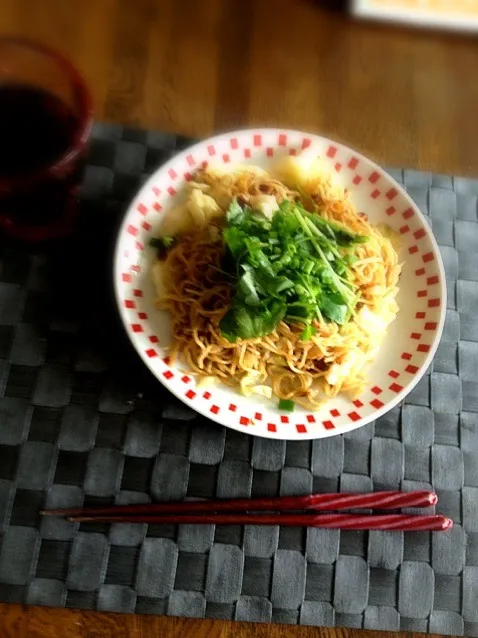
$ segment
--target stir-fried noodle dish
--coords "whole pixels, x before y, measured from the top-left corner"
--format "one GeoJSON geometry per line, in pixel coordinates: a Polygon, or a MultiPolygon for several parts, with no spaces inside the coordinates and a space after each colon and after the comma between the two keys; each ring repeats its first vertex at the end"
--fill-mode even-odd
{"type": "Polygon", "coordinates": [[[202,385],[220,382],[236,388],[242,394],[276,398],[280,409],[292,410],[296,403],[314,410],[329,397],[344,392],[357,397],[365,387],[364,366],[374,359],[390,323],[397,317],[397,286],[401,270],[395,237],[388,227],[370,225],[365,212],[357,212],[347,193],[321,159],[310,153],[285,157],[269,173],[256,166],[243,166],[227,171],[222,168],[201,168],[187,185],[184,203],[166,213],[158,237],[151,242],[158,252],[152,272],[158,295],[157,307],[170,313],[172,338],[168,357],[185,365],[202,385]]]}

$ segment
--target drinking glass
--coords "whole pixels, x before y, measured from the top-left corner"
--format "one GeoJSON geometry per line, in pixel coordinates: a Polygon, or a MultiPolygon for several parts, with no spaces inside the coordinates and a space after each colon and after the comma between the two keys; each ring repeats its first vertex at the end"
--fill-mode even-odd
{"type": "Polygon", "coordinates": [[[30,241],[53,239],[66,235],[73,230],[78,209],[75,195],[81,176],[93,117],[91,97],[83,79],[72,63],[59,53],[41,44],[20,37],[0,36],[0,233],[19,239],[30,241]]]}

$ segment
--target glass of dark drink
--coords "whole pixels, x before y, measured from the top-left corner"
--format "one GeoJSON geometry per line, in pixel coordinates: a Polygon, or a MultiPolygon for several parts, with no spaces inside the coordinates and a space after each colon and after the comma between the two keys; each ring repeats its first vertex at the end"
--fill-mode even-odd
{"type": "Polygon", "coordinates": [[[80,74],[66,58],[45,46],[22,38],[0,36],[0,233],[16,238],[30,241],[54,239],[70,233],[74,229],[77,210],[75,192],[80,179],[92,122],[92,105],[89,92],[80,74]]]}

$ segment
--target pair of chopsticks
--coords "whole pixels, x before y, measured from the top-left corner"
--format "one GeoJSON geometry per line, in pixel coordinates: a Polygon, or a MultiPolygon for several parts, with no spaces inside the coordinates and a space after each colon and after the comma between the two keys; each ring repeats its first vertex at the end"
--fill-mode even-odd
{"type": "Polygon", "coordinates": [[[87,522],[157,524],[275,525],[357,530],[436,531],[449,530],[454,524],[450,518],[440,515],[327,513],[313,514],[306,512],[338,512],[350,510],[393,510],[416,507],[425,508],[437,504],[437,494],[428,491],[400,492],[396,490],[361,494],[347,493],[317,494],[294,497],[217,500],[188,502],[173,502],[150,504],[47,510],[40,512],[45,516],[65,516],[71,522],[87,522]]]}

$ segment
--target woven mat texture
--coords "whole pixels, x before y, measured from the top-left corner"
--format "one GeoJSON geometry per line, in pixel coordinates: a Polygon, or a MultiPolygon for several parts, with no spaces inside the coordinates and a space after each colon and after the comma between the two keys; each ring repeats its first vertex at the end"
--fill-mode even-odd
{"type": "Polygon", "coordinates": [[[0,601],[86,609],[312,625],[340,626],[478,636],[478,181],[406,170],[390,171],[429,217],[441,250],[447,275],[448,303],[445,333],[431,368],[401,406],[356,432],[319,441],[284,442],[254,438],[216,425],[180,404],[151,376],[132,349],[118,321],[111,290],[112,251],[116,230],[128,200],[151,171],[192,140],[168,134],[97,124],[82,191],[80,232],[47,254],[33,254],[6,244],[1,249],[0,296],[0,601]],[[444,534],[335,531],[298,528],[73,524],[57,519],[40,519],[40,508],[121,503],[144,503],[157,499],[268,496],[316,492],[432,488],[439,493],[439,511],[455,519],[454,530],[444,534]]]}

